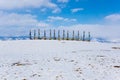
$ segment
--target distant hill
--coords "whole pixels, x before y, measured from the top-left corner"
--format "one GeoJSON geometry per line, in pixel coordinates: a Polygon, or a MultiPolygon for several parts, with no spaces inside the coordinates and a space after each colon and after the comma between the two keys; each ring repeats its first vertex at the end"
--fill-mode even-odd
{"type": "Polygon", "coordinates": [[[4,40],[2,41],[9,40],[26,40],[30,38],[27,36],[0,36],[0,40],[4,40]]]}
{"type": "MultiPolygon", "coordinates": [[[[0,40],[2,41],[11,40],[29,40],[29,36],[0,36],[0,40]]],[[[96,38],[92,38],[91,41],[94,42],[109,43],[120,43],[120,40],[111,40],[103,38],[98,37],[96,38]]]]}

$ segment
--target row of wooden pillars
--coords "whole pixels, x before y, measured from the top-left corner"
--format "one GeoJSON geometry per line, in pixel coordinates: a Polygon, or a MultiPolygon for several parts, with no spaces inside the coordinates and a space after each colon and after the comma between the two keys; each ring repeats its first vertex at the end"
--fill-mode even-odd
{"type": "Polygon", "coordinates": [[[67,31],[64,30],[60,31],[62,30],[57,30],[57,32],[54,28],[54,30],[50,30],[52,29],[45,31],[47,30],[43,30],[37,29],[39,30],[30,30],[29,35],[30,40],[36,40],[37,39],[42,40],[40,39],[47,40],[76,40],[81,41],[79,40],[84,41],[90,41],[91,40],[91,36],[89,31],[87,34],[87,35],[86,37],[86,33],[84,30],[81,36],[80,35],[79,29],[76,33],[76,35],[74,30],[73,30],[71,35],[70,33],[67,29],[67,31]],[[49,35],[46,34],[47,32],[48,34],[49,35]]]}

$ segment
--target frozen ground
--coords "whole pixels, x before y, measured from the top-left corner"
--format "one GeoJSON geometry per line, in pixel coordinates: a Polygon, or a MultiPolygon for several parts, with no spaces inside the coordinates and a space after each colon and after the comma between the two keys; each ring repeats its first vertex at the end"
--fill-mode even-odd
{"type": "Polygon", "coordinates": [[[43,41],[39,41],[35,40],[33,41],[27,40],[19,41],[0,41],[0,80],[120,80],[120,44],[118,43],[105,43],[91,42],[71,41],[47,41],[49,40],[43,41]]]}

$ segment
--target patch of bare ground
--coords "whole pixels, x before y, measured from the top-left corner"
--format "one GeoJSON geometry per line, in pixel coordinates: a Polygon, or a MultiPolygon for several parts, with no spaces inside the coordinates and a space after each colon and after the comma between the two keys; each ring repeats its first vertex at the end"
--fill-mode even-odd
{"type": "Polygon", "coordinates": [[[78,53],[76,51],[72,51],[72,53],[78,53]]]}
{"type": "Polygon", "coordinates": [[[115,68],[120,68],[120,66],[112,66],[115,68]]]}
{"type": "Polygon", "coordinates": [[[41,77],[41,75],[39,74],[34,74],[29,77],[35,77],[36,76],[41,77]]]}
{"type": "Polygon", "coordinates": [[[63,77],[62,75],[57,75],[56,78],[56,80],[60,80],[64,78],[63,77]]]}
{"type": "Polygon", "coordinates": [[[90,66],[92,68],[96,67],[95,66],[91,64],[88,64],[88,66],[90,66]]]}
{"type": "Polygon", "coordinates": [[[76,68],[74,71],[80,74],[82,74],[82,72],[81,68],[76,68]]]}
{"type": "Polygon", "coordinates": [[[60,61],[62,59],[58,57],[54,57],[54,59],[53,57],[54,61],[60,61]]]}
{"type": "Polygon", "coordinates": [[[120,49],[120,47],[112,47],[112,49],[120,49]]]}
{"type": "Polygon", "coordinates": [[[71,60],[68,62],[74,62],[76,60],[71,60]]]}
{"type": "Polygon", "coordinates": [[[112,50],[102,49],[99,51],[103,51],[108,52],[112,50]]]}
{"type": "Polygon", "coordinates": [[[82,70],[79,66],[78,68],[75,68],[74,71],[75,72],[77,77],[79,78],[83,75],[82,70]]]}
{"type": "Polygon", "coordinates": [[[16,62],[17,63],[12,63],[11,67],[12,66],[21,66],[32,65],[30,63],[26,63],[16,62]]]}
{"type": "Polygon", "coordinates": [[[97,57],[106,57],[102,55],[101,55],[97,55],[97,57]]]}

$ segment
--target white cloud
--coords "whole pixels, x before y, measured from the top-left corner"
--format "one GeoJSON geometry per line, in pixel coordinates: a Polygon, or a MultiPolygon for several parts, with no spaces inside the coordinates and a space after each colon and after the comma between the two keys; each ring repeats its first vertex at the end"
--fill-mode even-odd
{"type": "MultiPolygon", "coordinates": [[[[42,22],[38,21],[36,18],[36,16],[28,14],[22,14],[12,13],[0,12],[0,27],[1,27],[5,26],[3,27],[8,26],[19,26],[23,27],[21,26],[25,27],[34,26],[42,24],[42,22]]],[[[45,23],[43,23],[44,25],[45,27],[45,23]]]]}
{"type": "Polygon", "coordinates": [[[112,14],[105,17],[105,19],[109,21],[118,22],[119,21],[120,23],[120,14],[112,14]]]}
{"type": "Polygon", "coordinates": [[[38,8],[39,7],[43,7],[43,6],[52,8],[58,6],[56,5],[55,4],[50,2],[50,0],[11,0],[13,1],[9,0],[0,0],[0,9],[15,9],[20,8],[33,7],[38,8]]]}
{"type": "Polygon", "coordinates": [[[77,21],[76,19],[71,19],[58,16],[49,16],[47,20],[47,21],[51,22],[58,21],[65,21],[66,22],[77,21]]]}
{"type": "Polygon", "coordinates": [[[0,26],[28,26],[33,25],[37,23],[37,22],[36,18],[35,20],[36,16],[33,16],[29,14],[18,14],[14,13],[8,14],[9,13],[0,12],[0,18],[1,16],[0,21],[0,26]]]}
{"type": "Polygon", "coordinates": [[[46,28],[50,26],[50,25],[42,21],[37,20],[37,16],[36,16],[29,14],[24,14],[10,13],[2,12],[1,10],[0,15],[0,36],[9,36],[13,35],[11,36],[22,35],[27,35],[29,30],[33,28],[46,28]]]}
{"type": "Polygon", "coordinates": [[[84,8],[74,8],[76,9],[71,9],[72,14],[73,13],[84,10],[84,8]]]}
{"type": "Polygon", "coordinates": [[[55,10],[57,9],[58,11],[59,7],[55,4],[50,1],[52,0],[11,0],[13,1],[9,0],[0,0],[0,9],[3,10],[9,10],[20,9],[24,9],[28,8],[26,9],[31,8],[43,8],[41,7],[49,8],[55,10]]]}
{"type": "Polygon", "coordinates": [[[41,12],[46,12],[48,10],[45,8],[40,9],[41,12]]]}
{"type": "Polygon", "coordinates": [[[57,13],[61,12],[61,9],[59,8],[57,8],[53,10],[52,13],[57,13]]]}
{"type": "Polygon", "coordinates": [[[69,2],[69,0],[56,0],[59,2],[65,3],[69,2]]]}
{"type": "Polygon", "coordinates": [[[44,22],[40,21],[36,26],[41,27],[45,27],[43,28],[48,27],[50,26],[50,25],[44,22]]]}
{"type": "Polygon", "coordinates": [[[28,9],[24,12],[31,13],[32,11],[28,9]]]}
{"type": "Polygon", "coordinates": [[[51,21],[56,20],[64,20],[64,18],[62,17],[56,16],[58,17],[50,16],[47,18],[51,21]]]}

